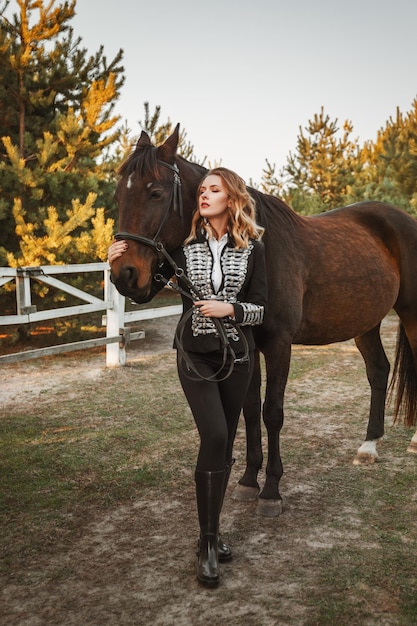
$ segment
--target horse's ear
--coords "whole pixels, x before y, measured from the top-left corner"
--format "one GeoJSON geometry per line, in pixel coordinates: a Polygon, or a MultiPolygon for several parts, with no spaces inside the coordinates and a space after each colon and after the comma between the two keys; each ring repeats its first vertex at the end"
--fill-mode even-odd
{"type": "Polygon", "coordinates": [[[160,159],[167,162],[174,161],[179,141],[179,132],[180,124],[177,124],[173,132],[166,140],[158,149],[158,154],[160,159]]]}
{"type": "Polygon", "coordinates": [[[136,150],[141,149],[139,148],[149,145],[153,145],[149,136],[146,132],[142,130],[141,134],[136,145],[136,150]]]}

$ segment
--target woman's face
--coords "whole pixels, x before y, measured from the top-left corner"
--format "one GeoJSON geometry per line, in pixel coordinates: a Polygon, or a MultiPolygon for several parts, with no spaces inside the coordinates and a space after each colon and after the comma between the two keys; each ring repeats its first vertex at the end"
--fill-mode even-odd
{"type": "Polygon", "coordinates": [[[212,174],[206,177],[201,183],[199,191],[199,210],[201,217],[209,219],[216,218],[222,216],[226,216],[230,200],[222,179],[219,175],[212,174]]]}

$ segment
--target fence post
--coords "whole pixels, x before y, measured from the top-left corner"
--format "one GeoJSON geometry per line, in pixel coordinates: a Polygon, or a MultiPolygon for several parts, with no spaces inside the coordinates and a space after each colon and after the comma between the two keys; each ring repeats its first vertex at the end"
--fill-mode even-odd
{"type": "Polygon", "coordinates": [[[30,313],[32,308],[31,301],[31,291],[30,276],[26,273],[24,268],[17,268],[16,279],[16,290],[17,312],[18,315],[25,315],[30,313]]]}
{"type": "MultiPolygon", "coordinates": [[[[106,336],[113,337],[124,333],[124,320],[125,298],[117,290],[110,280],[110,269],[104,269],[104,284],[105,288],[104,292],[105,298],[111,308],[108,308],[106,312],[107,323],[106,336]]],[[[120,343],[111,343],[106,345],[106,366],[111,367],[124,366],[126,363],[126,349],[124,344],[120,343]]]]}

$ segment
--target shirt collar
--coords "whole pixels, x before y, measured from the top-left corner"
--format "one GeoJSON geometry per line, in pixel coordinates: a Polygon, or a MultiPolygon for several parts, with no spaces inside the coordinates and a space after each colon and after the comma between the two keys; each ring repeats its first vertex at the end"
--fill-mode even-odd
{"type": "MultiPolygon", "coordinates": [[[[204,229],[200,229],[202,230],[197,234],[195,241],[201,243],[205,241],[209,242],[209,239],[208,234],[204,229]]],[[[223,236],[228,238],[227,239],[227,243],[228,247],[234,248],[235,245],[233,237],[228,233],[227,233],[223,236]]]]}

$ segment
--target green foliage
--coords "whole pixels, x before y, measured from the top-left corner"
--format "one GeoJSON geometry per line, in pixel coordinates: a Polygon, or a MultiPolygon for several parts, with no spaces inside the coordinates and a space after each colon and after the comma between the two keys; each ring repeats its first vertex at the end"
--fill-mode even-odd
{"type": "Polygon", "coordinates": [[[368,197],[394,204],[417,216],[417,99],[415,99],[409,112],[404,115],[397,109],[395,118],[390,118],[378,133],[375,143],[368,142],[362,150],[361,157],[364,164],[364,176],[352,190],[358,195],[357,191],[368,197]]]}
{"type": "Polygon", "coordinates": [[[106,258],[107,248],[112,238],[115,210],[113,200],[115,182],[113,174],[117,161],[109,156],[109,151],[118,140],[121,132],[117,127],[119,118],[112,113],[123,82],[122,51],[109,64],[101,48],[95,55],[89,56],[68,24],[75,12],[75,0],[54,6],[54,2],[17,0],[18,12],[8,17],[3,9],[0,15],[0,137],[3,150],[0,156],[0,263],[5,259],[11,266],[44,263],[74,263],[106,258]]]}
{"type": "MultiPolygon", "coordinates": [[[[13,15],[8,9],[11,4],[0,1],[0,265],[10,267],[83,263],[107,259],[107,250],[113,238],[117,209],[114,199],[116,172],[120,163],[132,149],[131,132],[113,113],[124,79],[121,50],[109,63],[101,46],[96,54],[90,55],[73,32],[70,22],[75,13],[75,0],[62,3],[38,0],[16,0],[13,15]]],[[[150,132],[157,143],[164,140],[173,130],[171,122],[161,123],[159,106],[151,116],[146,102],[144,127],[150,132]]],[[[63,298],[67,304],[71,298],[35,284],[32,296],[48,299],[51,307],[63,298]]],[[[180,152],[187,158],[193,158],[193,149],[182,130],[180,152]]],[[[93,287],[84,276],[78,287],[90,291],[93,287]]],[[[11,291],[2,299],[6,308],[13,305],[11,291]]]]}
{"type": "Polygon", "coordinates": [[[295,152],[289,154],[286,165],[276,174],[276,166],[267,161],[263,173],[261,189],[267,193],[280,196],[298,212],[307,215],[314,214],[353,202],[375,200],[393,204],[417,216],[417,98],[412,104],[411,110],[405,115],[397,110],[395,119],[390,118],[379,132],[375,142],[367,141],[361,147],[356,139],[352,140],[353,125],[347,120],[340,129],[337,119],[332,121],[322,108],[320,114],[316,114],[304,130],[301,126],[295,152]]]}
{"type": "Polygon", "coordinates": [[[268,168],[264,171],[263,182],[263,188],[270,191],[276,189],[283,190],[284,199],[298,211],[305,214],[316,213],[333,208],[343,203],[348,188],[352,186],[358,169],[358,144],[350,138],[353,128],[349,121],[344,122],[341,130],[338,125],[338,120],[331,121],[322,108],[320,114],[316,114],[304,130],[300,126],[300,134],[297,140],[297,147],[294,153],[290,153],[285,166],[280,174],[280,179],[275,176],[275,168],[268,163],[268,168]]]}

